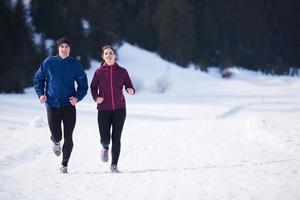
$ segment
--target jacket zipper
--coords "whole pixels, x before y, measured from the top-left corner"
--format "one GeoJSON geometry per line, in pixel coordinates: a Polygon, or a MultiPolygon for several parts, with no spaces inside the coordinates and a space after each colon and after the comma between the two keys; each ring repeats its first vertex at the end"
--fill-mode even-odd
{"type": "Polygon", "coordinates": [[[113,110],[115,110],[114,97],[113,82],[113,70],[112,69],[113,67],[112,66],[110,67],[111,73],[111,78],[110,76],[111,80],[111,90],[112,104],[113,110]]]}

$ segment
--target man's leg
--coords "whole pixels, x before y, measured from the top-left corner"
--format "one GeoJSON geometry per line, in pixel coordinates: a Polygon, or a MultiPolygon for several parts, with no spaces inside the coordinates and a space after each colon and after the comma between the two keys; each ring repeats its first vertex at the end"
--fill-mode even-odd
{"type": "Polygon", "coordinates": [[[48,123],[51,134],[50,140],[51,139],[53,143],[53,151],[56,156],[60,156],[61,152],[61,147],[60,142],[62,138],[61,121],[61,113],[60,109],[54,108],[47,108],[47,113],[48,123]]]}
{"type": "Polygon", "coordinates": [[[47,113],[48,123],[51,134],[51,140],[55,143],[59,143],[61,141],[62,137],[61,120],[62,120],[61,115],[60,109],[54,108],[47,108],[47,113]]]}
{"type": "Polygon", "coordinates": [[[63,153],[62,165],[65,166],[69,165],[68,164],[69,158],[70,158],[73,147],[73,140],[72,135],[73,137],[73,132],[76,122],[76,110],[75,106],[69,106],[71,107],[66,107],[62,108],[62,116],[64,127],[64,136],[63,153]]]}

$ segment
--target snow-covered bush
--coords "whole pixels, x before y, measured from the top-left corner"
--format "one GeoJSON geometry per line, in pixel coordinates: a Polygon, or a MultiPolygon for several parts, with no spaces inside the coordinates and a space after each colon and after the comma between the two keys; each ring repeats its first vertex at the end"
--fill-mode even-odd
{"type": "Polygon", "coordinates": [[[159,78],[155,81],[153,86],[152,87],[152,91],[156,93],[165,93],[170,87],[170,82],[167,77],[168,76],[163,76],[159,78]]]}
{"type": "Polygon", "coordinates": [[[234,75],[236,74],[236,69],[233,67],[228,67],[220,69],[220,71],[222,78],[230,78],[234,75]]]}

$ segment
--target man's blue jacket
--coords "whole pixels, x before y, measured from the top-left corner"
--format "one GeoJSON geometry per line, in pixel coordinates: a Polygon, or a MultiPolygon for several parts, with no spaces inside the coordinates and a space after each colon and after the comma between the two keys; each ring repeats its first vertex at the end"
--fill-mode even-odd
{"type": "Polygon", "coordinates": [[[69,98],[72,96],[77,97],[78,101],[82,100],[87,93],[88,86],[87,79],[86,75],[78,61],[71,57],[64,58],[64,59],[57,55],[49,57],[43,61],[39,68],[34,77],[34,88],[38,96],[44,95],[47,97],[46,106],[48,108],[58,108],[68,106],[70,106],[69,98]],[[75,81],[77,83],[77,87],[75,90],[75,81]]]}

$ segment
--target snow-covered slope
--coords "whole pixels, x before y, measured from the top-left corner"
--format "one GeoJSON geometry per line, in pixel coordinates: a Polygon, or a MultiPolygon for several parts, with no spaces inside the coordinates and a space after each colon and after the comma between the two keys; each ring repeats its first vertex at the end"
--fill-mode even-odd
{"type": "MultiPolygon", "coordinates": [[[[210,69],[210,73],[205,73],[191,69],[183,69],[162,59],[158,56],[125,43],[118,50],[118,63],[127,69],[139,90],[136,96],[127,96],[127,117],[122,138],[122,147],[119,164],[120,174],[109,174],[109,163],[102,163],[100,159],[100,144],[96,118],[97,114],[96,106],[88,93],[87,97],[77,105],[77,123],[74,133],[74,148],[69,165],[69,175],[59,174],[60,158],[55,157],[51,150],[50,134],[47,125],[47,120],[44,106],[39,104],[32,88],[28,88],[24,95],[10,95],[0,94],[0,199],[134,199],[138,200],[143,199],[195,199],[265,199],[300,199],[300,92],[300,78],[269,76],[237,69],[235,76],[227,80],[221,79],[216,69],[210,69]]],[[[87,72],[90,81],[99,62],[92,62],[93,68],[87,72]]]]}

